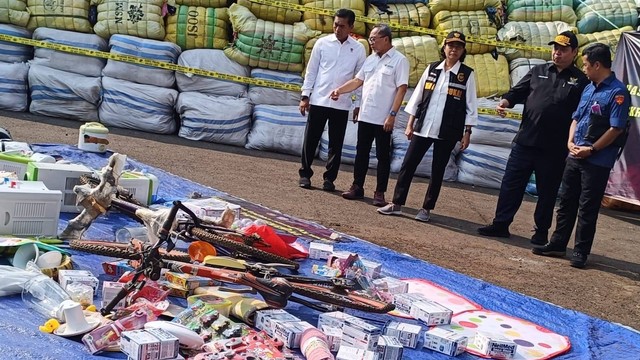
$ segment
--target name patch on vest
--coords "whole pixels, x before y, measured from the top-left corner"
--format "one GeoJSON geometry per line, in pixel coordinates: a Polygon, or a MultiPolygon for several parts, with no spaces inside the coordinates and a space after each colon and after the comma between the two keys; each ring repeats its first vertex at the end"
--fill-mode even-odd
{"type": "Polygon", "coordinates": [[[463,91],[459,89],[454,89],[456,88],[449,87],[447,92],[448,94],[449,95],[454,97],[458,100],[462,97],[463,91]]]}

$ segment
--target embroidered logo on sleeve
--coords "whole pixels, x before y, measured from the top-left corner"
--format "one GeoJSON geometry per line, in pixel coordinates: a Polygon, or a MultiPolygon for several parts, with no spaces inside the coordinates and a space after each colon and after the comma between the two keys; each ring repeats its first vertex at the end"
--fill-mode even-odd
{"type": "Polygon", "coordinates": [[[616,95],[614,99],[615,99],[615,101],[618,105],[622,105],[624,102],[624,95],[616,95]]]}

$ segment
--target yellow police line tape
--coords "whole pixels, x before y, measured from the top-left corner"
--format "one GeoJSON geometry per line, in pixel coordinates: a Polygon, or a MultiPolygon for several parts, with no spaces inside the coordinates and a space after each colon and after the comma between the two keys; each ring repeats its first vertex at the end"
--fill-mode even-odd
{"type": "MultiPolygon", "coordinates": [[[[72,46],[13,36],[4,34],[0,34],[0,41],[3,41],[50,49],[79,55],[102,58],[142,65],[155,67],[184,73],[197,75],[258,86],[281,89],[297,92],[301,92],[301,87],[298,85],[275,81],[254,78],[222,73],[165,62],[138,57],[127,55],[117,54],[72,46]]],[[[479,113],[497,115],[497,111],[490,109],[478,109],[479,113]]],[[[518,117],[512,117],[508,112],[507,116],[516,119],[518,117]]]]}
{"type": "MultiPolygon", "coordinates": [[[[549,47],[532,46],[519,43],[515,43],[500,41],[491,38],[471,36],[466,34],[465,41],[474,43],[499,47],[542,52],[552,52],[549,47]]],[[[333,10],[317,8],[274,0],[249,0],[252,2],[290,10],[294,10],[304,12],[308,12],[319,15],[325,15],[333,17],[336,12],[333,10]]],[[[442,32],[418,26],[406,25],[394,22],[384,22],[390,27],[397,30],[410,31],[423,34],[445,37],[449,32],[442,32]]],[[[379,24],[381,20],[360,15],[356,15],[356,21],[372,24],[379,24]]]]}

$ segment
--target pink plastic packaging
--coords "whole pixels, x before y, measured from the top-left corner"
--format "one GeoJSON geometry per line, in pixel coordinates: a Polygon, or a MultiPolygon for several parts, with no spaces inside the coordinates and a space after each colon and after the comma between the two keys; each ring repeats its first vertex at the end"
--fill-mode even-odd
{"type": "Polygon", "coordinates": [[[335,360],[335,358],[329,349],[328,340],[322,332],[316,328],[308,328],[302,333],[301,342],[301,350],[307,360],[335,360]]]}

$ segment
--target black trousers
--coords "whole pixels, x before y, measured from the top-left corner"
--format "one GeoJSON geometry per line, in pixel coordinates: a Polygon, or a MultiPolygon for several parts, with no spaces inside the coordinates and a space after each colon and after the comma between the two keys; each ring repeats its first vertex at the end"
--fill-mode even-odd
{"type": "Polygon", "coordinates": [[[596,224],[602,199],[607,185],[610,172],[610,168],[592,164],[585,160],[568,158],[562,181],[562,189],[556,220],[556,228],[550,240],[551,243],[561,248],[566,248],[577,219],[574,251],[578,251],[584,254],[590,254],[596,229],[596,224]]]}
{"type": "Polygon", "coordinates": [[[346,110],[342,110],[320,106],[311,105],[309,110],[307,124],[306,124],[299,176],[302,177],[311,178],[314,173],[311,168],[321,137],[328,120],[329,139],[328,150],[328,158],[323,179],[333,182],[337,177],[341,162],[342,150],[349,112],[346,110]]]}
{"type": "Polygon", "coordinates": [[[457,141],[427,138],[420,136],[413,135],[410,143],[402,163],[394,193],[393,203],[397,205],[405,205],[411,183],[417,167],[420,163],[433,143],[434,146],[431,175],[429,186],[422,207],[427,210],[434,209],[439,196],[445,171],[452,151],[457,141]]]}
{"type": "Polygon", "coordinates": [[[354,180],[353,184],[363,187],[365,182],[366,175],[368,170],[371,150],[374,139],[376,143],[376,157],[378,161],[377,170],[377,179],[376,192],[386,192],[390,173],[391,149],[391,132],[385,132],[382,125],[377,125],[365,122],[358,122],[358,133],[355,162],[354,167],[354,180]]]}
{"type": "Polygon", "coordinates": [[[533,172],[536,172],[536,183],[538,198],[534,214],[535,228],[540,231],[548,231],[552,223],[554,208],[565,165],[565,161],[568,151],[567,149],[553,151],[532,147],[524,146],[514,143],[508,160],[502,181],[493,224],[507,227],[511,224],[522,202],[527,184],[533,172]]]}

